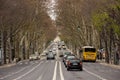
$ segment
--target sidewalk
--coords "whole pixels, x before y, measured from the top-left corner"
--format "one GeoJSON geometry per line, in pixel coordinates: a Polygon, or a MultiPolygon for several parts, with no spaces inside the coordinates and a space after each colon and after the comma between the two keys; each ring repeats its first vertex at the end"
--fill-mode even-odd
{"type": "Polygon", "coordinates": [[[12,66],[16,65],[16,63],[8,63],[10,64],[6,64],[0,65],[0,69],[3,68],[11,67],[12,66]]]}
{"type": "Polygon", "coordinates": [[[113,68],[120,69],[120,64],[118,65],[105,63],[105,61],[103,60],[97,60],[97,62],[103,65],[112,67],[113,68]]]}

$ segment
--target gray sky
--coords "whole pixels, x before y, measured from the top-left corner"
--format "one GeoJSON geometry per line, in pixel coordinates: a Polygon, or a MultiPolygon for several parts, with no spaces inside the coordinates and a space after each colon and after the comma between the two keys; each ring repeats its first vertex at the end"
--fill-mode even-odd
{"type": "Polygon", "coordinates": [[[52,20],[56,20],[56,18],[55,7],[57,4],[57,0],[48,0],[47,3],[48,13],[52,20]]]}

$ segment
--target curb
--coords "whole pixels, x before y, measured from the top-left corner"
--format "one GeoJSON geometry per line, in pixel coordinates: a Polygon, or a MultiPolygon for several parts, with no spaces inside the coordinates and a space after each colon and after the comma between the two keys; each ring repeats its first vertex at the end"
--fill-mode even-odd
{"type": "Polygon", "coordinates": [[[113,68],[120,69],[120,65],[116,65],[104,63],[99,63],[102,65],[108,66],[113,68]]]}
{"type": "Polygon", "coordinates": [[[25,62],[30,60],[28,59],[26,60],[22,60],[16,63],[18,64],[22,62],[25,62]]]}
{"type": "Polygon", "coordinates": [[[0,70],[2,68],[4,68],[10,67],[16,65],[16,63],[12,63],[10,64],[5,64],[0,66],[0,70]]]}
{"type": "Polygon", "coordinates": [[[97,60],[97,62],[101,64],[101,65],[108,66],[113,68],[120,69],[120,65],[109,64],[104,62],[105,61],[101,61],[97,60]]]}

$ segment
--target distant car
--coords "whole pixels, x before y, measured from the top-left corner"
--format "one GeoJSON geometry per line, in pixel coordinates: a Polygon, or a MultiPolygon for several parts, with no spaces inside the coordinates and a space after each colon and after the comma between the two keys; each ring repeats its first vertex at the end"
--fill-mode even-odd
{"type": "Polygon", "coordinates": [[[52,53],[48,53],[47,58],[47,60],[52,59],[54,60],[55,59],[55,55],[52,53]]]}
{"type": "Polygon", "coordinates": [[[61,50],[61,46],[59,46],[58,49],[61,50]]]}
{"type": "Polygon", "coordinates": [[[56,51],[58,49],[54,48],[53,47],[53,51],[56,51]]]}
{"type": "Polygon", "coordinates": [[[29,60],[31,61],[32,60],[38,60],[39,58],[37,55],[33,54],[29,56],[29,60]]]}
{"type": "Polygon", "coordinates": [[[67,52],[69,51],[63,53],[63,60],[62,58],[63,62],[64,62],[67,56],[72,54],[70,53],[72,52],[67,52]]]}
{"type": "Polygon", "coordinates": [[[66,46],[64,45],[62,45],[63,50],[66,50],[66,46]]]}

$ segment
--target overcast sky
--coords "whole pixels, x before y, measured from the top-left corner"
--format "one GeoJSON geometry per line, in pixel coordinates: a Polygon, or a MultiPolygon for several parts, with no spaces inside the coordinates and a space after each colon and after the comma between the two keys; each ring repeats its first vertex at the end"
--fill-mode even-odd
{"type": "Polygon", "coordinates": [[[47,3],[48,13],[52,20],[56,20],[56,18],[55,7],[57,4],[57,0],[48,0],[47,3]]]}

